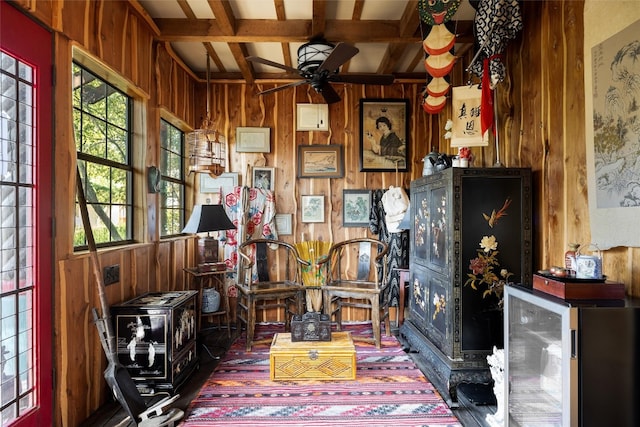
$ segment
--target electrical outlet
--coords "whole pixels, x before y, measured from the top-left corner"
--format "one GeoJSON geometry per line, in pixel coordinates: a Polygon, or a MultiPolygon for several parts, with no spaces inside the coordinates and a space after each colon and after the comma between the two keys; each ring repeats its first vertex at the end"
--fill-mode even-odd
{"type": "Polygon", "coordinates": [[[108,266],[103,268],[103,279],[105,286],[116,283],[120,281],[120,275],[119,264],[108,266]]]}

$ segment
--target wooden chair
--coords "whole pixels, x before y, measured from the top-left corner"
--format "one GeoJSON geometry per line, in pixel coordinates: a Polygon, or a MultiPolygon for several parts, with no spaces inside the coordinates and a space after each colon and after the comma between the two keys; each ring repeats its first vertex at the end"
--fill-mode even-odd
{"type": "MultiPolygon", "coordinates": [[[[387,243],[371,238],[357,238],[333,244],[327,257],[317,264],[325,269],[325,282],[322,288],[324,313],[335,317],[338,331],[342,330],[342,308],[347,307],[371,309],[371,319],[374,336],[373,341],[378,349],[381,345],[381,320],[385,321],[386,336],[390,334],[389,308],[389,301],[385,298],[386,256],[388,249],[387,243]]],[[[360,336],[353,339],[366,340],[360,336]]]]}
{"type": "Polygon", "coordinates": [[[254,339],[257,310],[284,309],[285,330],[289,330],[292,314],[303,314],[304,306],[304,289],[301,270],[303,265],[309,266],[309,262],[301,259],[295,247],[283,241],[268,239],[252,239],[241,244],[238,249],[238,319],[246,325],[246,351],[251,351],[254,339]]]}

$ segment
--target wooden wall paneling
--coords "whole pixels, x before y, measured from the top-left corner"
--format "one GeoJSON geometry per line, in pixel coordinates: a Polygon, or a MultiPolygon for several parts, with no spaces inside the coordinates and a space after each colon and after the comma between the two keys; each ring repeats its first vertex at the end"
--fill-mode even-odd
{"type": "Polygon", "coordinates": [[[86,280],[91,273],[90,269],[89,258],[85,257],[58,263],[58,272],[59,278],[60,312],[66,315],[61,316],[57,332],[60,339],[56,341],[59,355],[56,359],[57,386],[61,393],[59,401],[59,410],[55,416],[62,421],[62,425],[76,425],[87,416],[87,394],[94,391],[89,381],[92,374],[89,359],[93,352],[91,346],[93,336],[91,330],[93,326],[90,309],[94,306],[93,294],[88,287],[93,281],[86,280]]]}
{"type": "MultiPolygon", "coordinates": [[[[556,189],[566,188],[565,181],[565,172],[564,129],[566,122],[563,113],[566,100],[562,85],[559,80],[565,78],[566,64],[564,48],[562,41],[565,23],[563,19],[550,19],[554,17],[563,16],[562,4],[557,1],[543,9],[542,41],[545,47],[542,62],[542,98],[543,113],[545,117],[544,136],[545,142],[549,148],[545,169],[545,179],[548,186],[549,196],[545,203],[547,207],[547,225],[546,229],[548,249],[551,254],[563,254],[566,249],[564,242],[563,234],[551,230],[566,230],[566,218],[565,207],[567,191],[560,192],[556,189]]],[[[549,266],[561,263],[564,258],[554,258],[549,259],[549,266]]],[[[576,145],[576,150],[585,150],[576,145]]]]}
{"type": "Polygon", "coordinates": [[[567,243],[577,241],[585,242],[590,240],[590,236],[586,160],[586,123],[582,120],[585,116],[584,67],[584,48],[582,43],[575,43],[570,40],[584,40],[583,2],[568,2],[562,4],[564,27],[563,42],[565,53],[566,70],[563,84],[564,92],[564,148],[563,152],[565,164],[564,168],[566,193],[566,214],[563,238],[565,245],[559,249],[568,250],[567,243]]]}
{"type": "MultiPolygon", "coordinates": [[[[524,20],[521,38],[510,45],[508,52],[517,52],[506,57],[507,69],[514,79],[512,88],[515,92],[514,97],[520,101],[515,106],[512,130],[505,133],[512,135],[519,134],[523,147],[529,147],[522,154],[521,165],[533,167],[532,184],[534,189],[533,202],[534,209],[533,222],[533,236],[534,246],[533,262],[534,270],[541,265],[549,265],[544,250],[546,231],[546,223],[544,216],[547,211],[545,202],[549,196],[545,176],[546,163],[548,154],[548,148],[542,134],[545,121],[542,115],[541,94],[541,82],[539,77],[533,77],[532,72],[542,69],[542,57],[544,49],[540,27],[541,3],[535,2],[524,2],[521,6],[524,20]]],[[[512,144],[514,141],[504,141],[505,144],[512,144]]]]}

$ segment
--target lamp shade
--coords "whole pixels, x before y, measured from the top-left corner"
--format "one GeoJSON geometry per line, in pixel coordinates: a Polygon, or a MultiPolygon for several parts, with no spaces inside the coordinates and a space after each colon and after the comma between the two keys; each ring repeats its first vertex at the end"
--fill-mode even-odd
{"type": "Polygon", "coordinates": [[[236,227],[231,221],[227,215],[222,205],[195,205],[191,215],[186,225],[182,231],[182,233],[199,233],[215,231],[235,229],[236,227]]]}

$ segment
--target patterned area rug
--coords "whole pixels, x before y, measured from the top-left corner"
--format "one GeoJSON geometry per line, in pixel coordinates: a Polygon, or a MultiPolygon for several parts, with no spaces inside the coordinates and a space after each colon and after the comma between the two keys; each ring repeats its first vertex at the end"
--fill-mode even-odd
{"type": "MultiPolygon", "coordinates": [[[[383,336],[382,348],[378,350],[374,345],[356,341],[357,381],[326,381],[312,380],[270,381],[269,350],[270,344],[255,344],[251,353],[244,352],[244,335],[237,339],[211,376],[201,389],[197,398],[192,401],[181,426],[358,426],[462,426],[437,392],[401,347],[396,338],[383,336]]],[[[357,336],[373,335],[369,324],[349,324],[344,329],[357,336]]],[[[262,324],[257,327],[256,336],[268,337],[274,334],[274,325],[262,324]]],[[[282,331],[282,327],[278,325],[277,331],[282,331]]]]}

